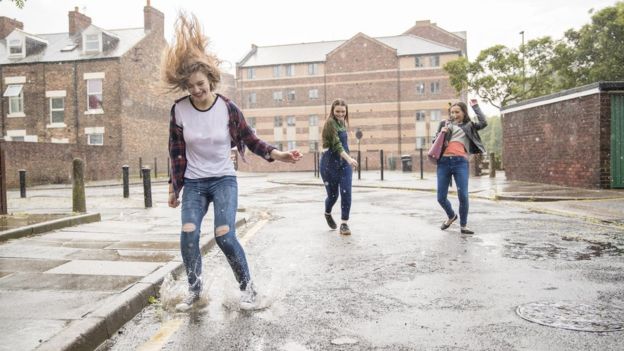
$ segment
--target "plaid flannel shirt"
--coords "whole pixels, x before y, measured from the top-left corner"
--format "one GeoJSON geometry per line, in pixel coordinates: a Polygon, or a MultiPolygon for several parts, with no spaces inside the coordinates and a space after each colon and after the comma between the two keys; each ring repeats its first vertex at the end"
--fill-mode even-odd
{"type": "MultiPolygon", "coordinates": [[[[228,127],[231,140],[231,146],[236,147],[243,161],[246,162],[244,154],[246,146],[254,153],[262,157],[269,162],[275,161],[270,156],[271,151],[277,148],[259,139],[245,121],[242,111],[229,99],[217,93],[217,98],[220,97],[224,100],[227,106],[229,118],[228,127]]],[[[175,113],[175,107],[178,102],[191,97],[187,96],[176,101],[172,107],[170,116],[169,147],[171,175],[169,182],[172,183],[176,198],[177,198],[184,184],[184,176],[187,164],[186,153],[186,144],[184,140],[183,128],[176,124],[175,113]]]]}

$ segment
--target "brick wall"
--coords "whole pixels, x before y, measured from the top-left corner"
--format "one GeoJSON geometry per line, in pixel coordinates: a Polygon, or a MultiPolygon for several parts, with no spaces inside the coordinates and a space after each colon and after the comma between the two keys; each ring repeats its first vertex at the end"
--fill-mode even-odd
{"type": "Polygon", "coordinates": [[[596,94],[584,96],[504,114],[503,122],[503,155],[506,177],[510,180],[516,180],[588,188],[605,188],[609,186],[610,175],[609,162],[610,138],[610,111],[608,94],[596,94]]]}
{"type": "Polygon", "coordinates": [[[68,144],[36,143],[24,142],[0,142],[6,153],[6,183],[9,188],[19,186],[19,169],[26,169],[27,186],[54,183],[71,183],[72,164],[73,158],[81,158],[85,164],[85,180],[96,180],[121,178],[121,163],[119,159],[119,149],[112,146],[96,146],[68,144]]]}

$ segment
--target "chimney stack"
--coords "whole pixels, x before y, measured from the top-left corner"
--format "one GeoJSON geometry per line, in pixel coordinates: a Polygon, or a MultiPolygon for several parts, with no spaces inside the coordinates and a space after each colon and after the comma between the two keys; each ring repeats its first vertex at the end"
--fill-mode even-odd
{"type": "Polygon", "coordinates": [[[144,29],[147,30],[160,33],[161,36],[164,36],[164,14],[158,10],[151,6],[150,0],[147,0],[147,4],[144,8],[144,29]]]}
{"type": "Polygon", "coordinates": [[[9,17],[0,16],[0,39],[4,39],[5,38],[15,29],[19,29],[23,30],[23,23],[14,19],[8,18],[9,17]]]}
{"type": "Polygon", "coordinates": [[[69,19],[69,34],[72,35],[79,33],[89,26],[91,23],[91,18],[79,12],[77,5],[73,11],[69,11],[68,15],[69,19]]]}

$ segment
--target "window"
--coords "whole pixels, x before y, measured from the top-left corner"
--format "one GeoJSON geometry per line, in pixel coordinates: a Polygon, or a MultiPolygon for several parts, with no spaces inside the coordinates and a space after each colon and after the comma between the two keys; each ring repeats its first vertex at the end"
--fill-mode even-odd
{"type": "Polygon", "coordinates": [[[311,140],[309,143],[309,151],[312,152],[318,151],[319,142],[315,140],[311,140]]]}
{"type": "Polygon", "coordinates": [[[286,142],[288,143],[288,150],[291,150],[296,149],[296,141],[290,141],[286,142]]]}
{"type": "Polygon", "coordinates": [[[7,88],[2,96],[9,98],[9,115],[16,114],[23,114],[24,110],[23,97],[23,93],[22,91],[23,85],[19,84],[12,84],[7,86],[7,88]]]}
{"type": "Polygon", "coordinates": [[[278,65],[273,67],[273,77],[278,77],[280,76],[281,66],[278,65]]]}
{"type": "Polygon", "coordinates": [[[292,127],[296,125],[296,118],[293,116],[287,116],[287,125],[292,127]]]}
{"type": "Polygon", "coordinates": [[[422,67],[424,66],[423,62],[422,57],[417,57],[419,56],[415,57],[415,67],[422,67]]]}
{"type": "Polygon", "coordinates": [[[416,149],[423,149],[425,145],[425,137],[416,137],[416,149]]]}
{"type": "Polygon", "coordinates": [[[295,99],[295,90],[290,90],[287,95],[288,101],[294,101],[295,99]]]}
{"type": "Polygon", "coordinates": [[[290,64],[285,66],[285,75],[288,76],[294,76],[294,74],[295,68],[293,64],[290,64]]]}
{"type": "Polygon", "coordinates": [[[255,92],[252,92],[248,94],[248,103],[251,105],[255,104],[257,99],[256,94],[255,92]]]}
{"type": "Polygon", "coordinates": [[[433,121],[437,121],[441,120],[441,111],[439,110],[431,110],[430,113],[430,120],[433,121]]]}
{"type": "Polygon", "coordinates": [[[310,115],[309,118],[309,126],[318,126],[318,119],[319,121],[318,115],[310,115]]]}
{"type": "Polygon", "coordinates": [[[274,91],[273,94],[273,100],[275,101],[279,101],[283,100],[282,91],[274,91]]]}
{"type": "Polygon", "coordinates": [[[247,78],[250,79],[255,79],[255,68],[253,67],[249,67],[247,70],[247,78]]]}
{"type": "Polygon", "coordinates": [[[440,65],[440,57],[439,55],[435,55],[430,57],[430,66],[433,67],[439,67],[440,65]]]}
{"type": "Polygon", "coordinates": [[[431,93],[439,93],[440,91],[440,85],[439,81],[435,81],[437,82],[431,82],[430,85],[430,89],[431,93]]]}
{"type": "Polygon", "coordinates": [[[88,100],[87,102],[89,111],[98,110],[103,110],[103,97],[102,93],[103,79],[87,79],[87,94],[88,100]]]}
{"type": "Polygon", "coordinates": [[[274,127],[282,127],[283,121],[281,116],[275,116],[274,119],[274,127]]]}
{"type": "Polygon", "coordinates": [[[310,89],[309,92],[309,99],[318,99],[318,89],[310,89]]]}
{"type": "Polygon", "coordinates": [[[11,136],[11,141],[15,141],[24,142],[25,140],[25,136],[13,136],[12,138],[11,136]]]}
{"type": "Polygon", "coordinates": [[[18,39],[11,39],[13,40],[9,40],[9,56],[23,56],[23,47],[22,40],[18,39]]]}
{"type": "Polygon", "coordinates": [[[64,124],[64,97],[51,97],[50,100],[50,124],[64,124]]]}
{"type": "Polygon", "coordinates": [[[88,52],[99,52],[100,50],[100,34],[86,34],[85,37],[84,41],[85,45],[85,51],[88,52]]]}
{"type": "Polygon", "coordinates": [[[254,117],[245,117],[246,121],[249,126],[250,127],[254,129],[255,129],[256,125],[256,118],[254,117]]]}
{"type": "Polygon", "coordinates": [[[420,82],[419,81],[416,85],[416,93],[419,95],[423,95],[425,91],[425,87],[424,83],[420,82]]]}
{"type": "Polygon", "coordinates": [[[316,63],[311,63],[309,64],[308,65],[308,75],[317,75],[318,73],[318,64],[316,63]]]}
{"type": "Polygon", "coordinates": [[[103,145],[103,140],[104,134],[102,133],[96,133],[92,134],[87,134],[87,144],[90,145],[103,145]]]}
{"type": "Polygon", "coordinates": [[[417,111],[416,114],[416,121],[425,121],[425,111],[417,111]]]}
{"type": "Polygon", "coordinates": [[[280,151],[283,151],[283,146],[282,142],[276,142],[274,146],[280,151]]]}

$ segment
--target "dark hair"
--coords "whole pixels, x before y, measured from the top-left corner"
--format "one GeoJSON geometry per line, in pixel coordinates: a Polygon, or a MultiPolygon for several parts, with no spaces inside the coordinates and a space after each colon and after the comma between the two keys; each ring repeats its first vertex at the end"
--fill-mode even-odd
{"type": "Polygon", "coordinates": [[[449,108],[449,115],[450,113],[450,109],[455,106],[458,106],[462,111],[464,115],[463,118],[462,123],[467,123],[471,121],[469,116],[468,114],[468,110],[467,105],[463,102],[460,101],[460,102],[453,103],[449,108]]]}
{"type": "Polygon", "coordinates": [[[336,133],[333,123],[327,123],[332,119],[336,119],[334,114],[334,110],[336,106],[344,106],[346,111],[344,119],[347,126],[348,124],[348,106],[345,100],[339,98],[334,100],[331,106],[330,113],[323,127],[322,134],[323,137],[330,137],[336,133]]]}

